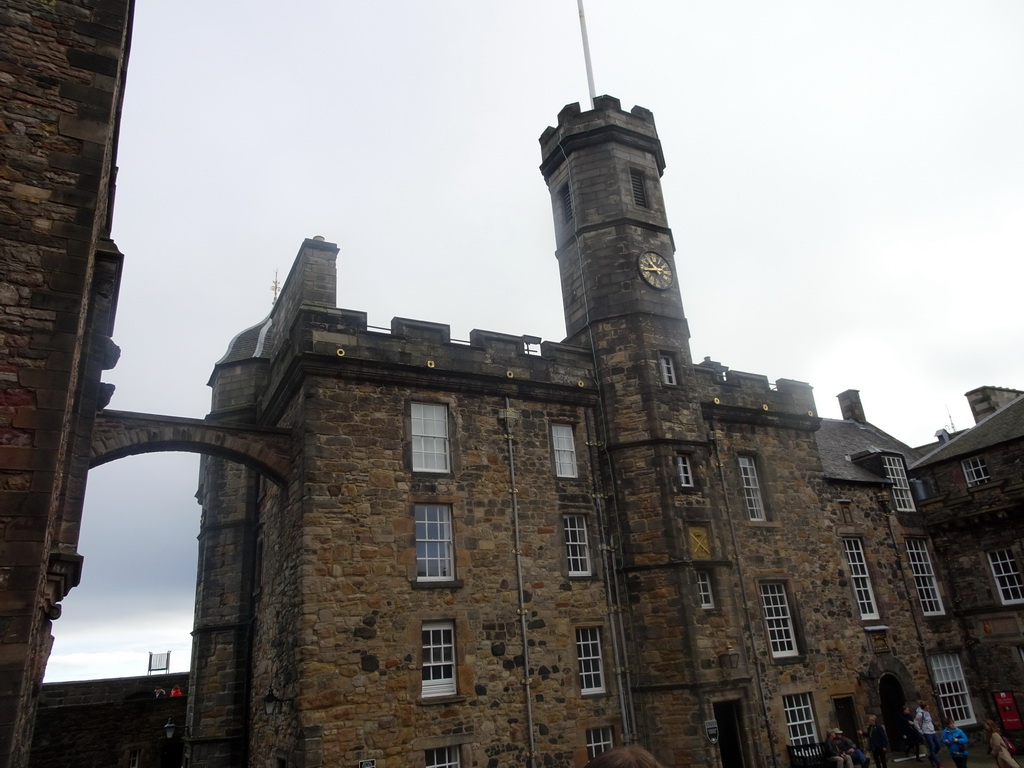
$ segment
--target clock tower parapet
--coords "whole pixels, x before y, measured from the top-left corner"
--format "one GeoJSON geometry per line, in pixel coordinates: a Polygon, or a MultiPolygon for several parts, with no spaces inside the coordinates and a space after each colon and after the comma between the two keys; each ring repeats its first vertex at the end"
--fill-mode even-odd
{"type": "Polygon", "coordinates": [[[617,221],[632,220],[640,224],[660,228],[670,238],[660,182],[665,166],[664,156],[651,111],[636,105],[629,113],[621,109],[619,100],[610,96],[599,96],[594,101],[594,109],[583,112],[578,103],[568,105],[559,113],[558,126],[547,128],[540,138],[543,159],[541,171],[551,191],[557,243],[560,249],[580,230],[617,221]]]}
{"type": "MultiPolygon", "coordinates": [[[[665,163],[652,112],[639,106],[625,112],[615,97],[596,97],[593,110],[581,111],[579,104],[570,104],[560,112],[557,127],[549,127],[540,138],[543,160],[541,167],[551,198],[568,342],[586,344],[581,332],[600,323],[627,316],[650,315],[669,321],[674,342],[668,347],[682,349],[689,342],[674,261],[674,242],[668,223],[660,181],[665,163]]],[[[644,342],[634,339],[630,345],[644,342]]]]}

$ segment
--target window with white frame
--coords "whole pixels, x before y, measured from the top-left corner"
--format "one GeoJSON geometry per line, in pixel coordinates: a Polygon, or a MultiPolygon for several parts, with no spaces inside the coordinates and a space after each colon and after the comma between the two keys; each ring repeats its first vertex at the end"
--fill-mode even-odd
{"type": "Polygon", "coordinates": [[[448,472],[450,467],[449,456],[448,425],[447,405],[411,403],[412,445],[413,471],[430,472],[448,472]]]}
{"type": "Polygon", "coordinates": [[[582,627],[576,629],[576,641],[580,688],[582,694],[604,693],[605,689],[601,648],[600,630],[596,627],[582,627]]]}
{"type": "Polygon", "coordinates": [[[921,539],[907,539],[906,544],[909,561],[918,595],[924,615],[944,615],[944,608],[938,588],[932,564],[925,540],[921,539]]]}
{"type": "Polygon", "coordinates": [[[415,504],[415,521],[417,581],[451,581],[454,577],[453,535],[451,507],[447,505],[415,504]]]}
{"type": "Polygon", "coordinates": [[[738,461],[744,495],[746,510],[751,521],[764,521],[766,517],[754,458],[750,456],[739,456],[738,461]]]}
{"type": "Polygon", "coordinates": [[[968,488],[989,482],[991,478],[989,472],[987,465],[983,457],[979,456],[964,459],[961,463],[968,488]]]}
{"type": "Polygon", "coordinates": [[[666,385],[675,386],[678,382],[675,369],[675,363],[672,355],[665,353],[660,353],[659,360],[659,365],[662,383],[666,385]]]}
{"type": "Polygon", "coordinates": [[[129,755],[128,764],[128,768],[140,768],[141,750],[135,749],[130,751],[129,755]]]}
{"type": "Polygon", "coordinates": [[[962,727],[976,722],[970,695],[964,677],[959,657],[955,654],[937,654],[929,659],[939,698],[940,708],[946,717],[952,717],[958,726],[962,727]]]}
{"type": "Polygon", "coordinates": [[[875,619],[879,618],[872,586],[864,554],[862,540],[854,538],[843,538],[844,550],[859,611],[862,619],[875,619]]]}
{"type": "Polygon", "coordinates": [[[1024,602],[1024,583],[1021,578],[1021,574],[1013,552],[1007,548],[988,552],[988,557],[992,572],[998,587],[1001,603],[1010,604],[1024,602]]]}
{"type": "Polygon", "coordinates": [[[693,487],[693,477],[689,455],[678,454],[675,458],[675,465],[677,481],[681,487],[693,487]]]}
{"type": "Polygon", "coordinates": [[[573,429],[571,425],[565,424],[553,424],[551,429],[555,466],[555,472],[557,477],[577,477],[577,468],[573,429]]]}
{"type": "Polygon", "coordinates": [[[600,727],[586,730],[586,743],[588,759],[591,759],[613,747],[613,731],[611,727],[600,727]]]}
{"type": "Polygon", "coordinates": [[[423,623],[421,627],[422,657],[422,679],[421,696],[426,697],[453,695],[457,692],[455,670],[454,621],[433,621],[423,623]]]}
{"type": "Polygon", "coordinates": [[[592,575],[586,524],[588,519],[583,515],[568,514],[563,516],[563,525],[569,576],[588,576],[592,575]]]}
{"type": "Polygon", "coordinates": [[[459,768],[460,764],[460,751],[458,746],[449,746],[425,750],[425,768],[459,768]]]}
{"type": "Polygon", "coordinates": [[[700,607],[706,609],[713,609],[715,606],[712,588],[712,581],[710,572],[703,570],[698,570],[696,573],[696,580],[699,599],[700,607]]]}
{"type": "Polygon", "coordinates": [[[783,696],[783,706],[787,727],[788,737],[790,745],[813,744],[818,742],[815,730],[815,724],[811,693],[788,694],[783,696]]]}
{"type": "Polygon", "coordinates": [[[760,585],[761,602],[772,656],[777,658],[794,656],[798,654],[792,618],[790,612],[785,585],[780,582],[765,582],[760,585]]]}
{"type": "Polygon", "coordinates": [[[892,492],[896,510],[910,512],[915,511],[915,508],[903,459],[899,456],[886,455],[882,457],[886,475],[892,484],[892,492]]]}

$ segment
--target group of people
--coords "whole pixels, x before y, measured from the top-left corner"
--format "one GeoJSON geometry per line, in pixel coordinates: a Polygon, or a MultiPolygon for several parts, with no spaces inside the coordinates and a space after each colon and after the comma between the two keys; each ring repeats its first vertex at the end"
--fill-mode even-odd
{"type": "MultiPolygon", "coordinates": [[[[176,685],[171,688],[170,697],[177,697],[184,696],[180,686],[176,685]]],[[[154,689],[154,698],[163,698],[167,697],[167,692],[161,687],[154,689]]]]}
{"type": "MultiPolygon", "coordinates": [[[[928,702],[921,702],[914,714],[910,713],[909,707],[903,707],[901,724],[905,758],[913,751],[917,760],[921,762],[921,747],[926,746],[928,759],[933,768],[943,768],[938,754],[945,747],[957,768],[967,768],[969,738],[957,725],[952,717],[947,718],[945,728],[939,733],[932,718],[928,702]]],[[[844,737],[840,729],[833,728],[826,742],[826,756],[837,764],[837,768],[866,768],[870,761],[857,744],[844,737]]],[[[870,715],[865,733],[858,732],[858,736],[864,736],[877,768],[888,768],[887,757],[890,747],[888,736],[883,726],[878,723],[876,715],[870,715]]],[[[1020,768],[1010,751],[1009,743],[1005,740],[994,721],[990,719],[985,723],[988,751],[999,768],[1020,768]]]]}
{"type": "MultiPolygon", "coordinates": [[[[926,702],[922,702],[913,715],[904,707],[901,725],[906,757],[914,750],[916,759],[921,760],[920,746],[927,745],[929,759],[935,768],[942,768],[938,755],[944,745],[958,768],[967,768],[969,739],[962,729],[957,727],[952,717],[948,717],[941,735],[937,733],[926,702]]],[[[632,745],[611,749],[596,756],[587,763],[585,768],[664,768],[649,752],[638,746],[632,745]]],[[[841,728],[832,728],[826,741],[826,756],[836,763],[837,768],[867,768],[871,761],[854,742],[844,737],[841,728]]],[[[877,768],[888,768],[889,739],[884,727],[878,723],[876,715],[869,715],[867,729],[857,734],[865,738],[877,768]]],[[[998,768],[1020,768],[1010,751],[1008,744],[994,721],[988,718],[985,725],[989,753],[994,759],[998,768]]]]}

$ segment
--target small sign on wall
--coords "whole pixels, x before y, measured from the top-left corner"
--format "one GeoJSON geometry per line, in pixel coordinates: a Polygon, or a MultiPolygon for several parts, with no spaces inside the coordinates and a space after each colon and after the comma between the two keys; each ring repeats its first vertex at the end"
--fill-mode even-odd
{"type": "Polygon", "coordinates": [[[1011,690],[1007,692],[994,692],[993,696],[1000,718],[1003,730],[1019,730],[1024,728],[1020,713],[1015,702],[1014,694],[1011,690]]]}
{"type": "Polygon", "coordinates": [[[358,763],[357,768],[376,768],[376,759],[368,759],[366,760],[360,760],[358,763]]]}
{"type": "Polygon", "coordinates": [[[717,744],[719,737],[719,728],[717,720],[707,720],[704,724],[706,737],[712,745],[717,744]]]}

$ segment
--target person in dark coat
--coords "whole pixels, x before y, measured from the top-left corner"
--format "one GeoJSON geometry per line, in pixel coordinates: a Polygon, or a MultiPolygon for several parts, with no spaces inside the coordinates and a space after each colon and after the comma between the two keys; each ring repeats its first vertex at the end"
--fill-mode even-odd
{"type": "Polygon", "coordinates": [[[872,714],[868,719],[868,726],[866,732],[868,747],[874,758],[877,768],[887,768],[887,754],[890,745],[888,737],[884,727],[877,723],[877,716],[872,714]]]}

